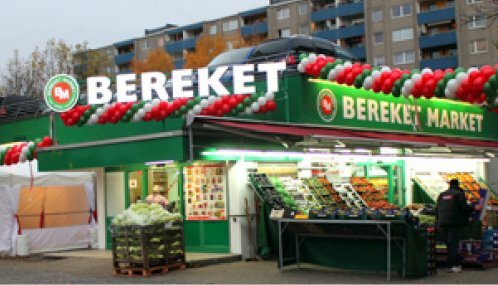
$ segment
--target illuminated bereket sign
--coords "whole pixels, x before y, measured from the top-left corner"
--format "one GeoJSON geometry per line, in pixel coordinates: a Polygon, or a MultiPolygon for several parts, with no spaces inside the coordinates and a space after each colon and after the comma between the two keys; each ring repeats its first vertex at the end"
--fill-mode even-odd
{"type": "MultiPolygon", "coordinates": [[[[254,83],[254,75],[249,73],[256,71],[261,72],[266,74],[266,82],[267,92],[278,92],[278,72],[286,69],[286,62],[275,62],[273,63],[250,64],[236,65],[232,66],[233,72],[232,81],[234,94],[252,94],[256,92],[255,87],[247,84],[254,83]]],[[[226,87],[219,81],[228,68],[227,66],[222,66],[217,68],[210,74],[208,68],[201,68],[197,70],[198,80],[198,91],[200,97],[206,97],[210,95],[210,87],[218,96],[230,94],[226,87]]],[[[148,101],[152,100],[152,91],[155,91],[160,100],[169,100],[169,94],[165,87],[167,78],[165,74],[158,72],[147,72],[141,74],[140,78],[141,82],[141,100],[148,101]]],[[[111,81],[108,77],[101,76],[87,78],[87,88],[88,104],[105,104],[110,102],[112,98],[111,81]]],[[[181,69],[179,70],[173,70],[171,76],[173,98],[189,97],[193,97],[193,83],[192,79],[193,69],[181,69]]],[[[135,95],[137,74],[121,74],[116,76],[116,93],[118,102],[135,102],[139,100],[136,93],[135,95]]]]}

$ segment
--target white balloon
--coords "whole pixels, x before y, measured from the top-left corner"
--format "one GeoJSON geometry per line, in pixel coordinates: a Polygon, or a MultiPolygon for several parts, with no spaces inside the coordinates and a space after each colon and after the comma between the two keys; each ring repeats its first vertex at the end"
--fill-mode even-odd
{"type": "Polygon", "coordinates": [[[259,109],[260,108],[258,103],[257,102],[253,102],[251,105],[251,109],[255,112],[257,112],[259,109]]]}
{"type": "Polygon", "coordinates": [[[261,106],[265,105],[267,101],[265,97],[260,97],[257,99],[257,103],[261,106]]]}
{"type": "Polygon", "coordinates": [[[28,148],[31,147],[33,147],[35,145],[34,142],[29,142],[28,144],[28,148]]]}
{"type": "Polygon", "coordinates": [[[498,106],[498,96],[496,99],[495,97],[494,105],[497,106],[498,106]]]}
{"type": "Polygon", "coordinates": [[[372,76],[368,76],[365,80],[363,84],[363,88],[367,90],[370,90],[372,88],[373,84],[374,81],[372,76]]]}
{"type": "Polygon", "coordinates": [[[424,68],[421,72],[421,74],[427,74],[425,73],[432,74],[433,73],[431,69],[427,68],[424,68]]]}
{"type": "Polygon", "coordinates": [[[151,111],[153,107],[151,103],[147,102],[146,104],[145,102],[144,109],[146,112],[150,112],[151,111]]]}
{"type": "Polygon", "coordinates": [[[478,71],[478,68],[474,67],[472,67],[467,70],[467,74],[469,74],[475,71],[478,71]]]}
{"type": "Polygon", "coordinates": [[[144,109],[139,109],[135,115],[139,118],[143,118],[145,116],[146,112],[146,110],[144,109]]]}
{"type": "Polygon", "coordinates": [[[381,72],[378,70],[374,70],[376,71],[373,71],[371,76],[372,76],[374,80],[381,76],[381,72]]]}
{"type": "Polygon", "coordinates": [[[409,91],[408,93],[406,86],[402,85],[404,86],[401,88],[401,94],[405,96],[408,96],[409,95],[409,91]]]}
{"type": "Polygon", "coordinates": [[[317,58],[316,54],[312,53],[310,55],[309,53],[308,60],[309,58],[309,63],[313,63],[315,62],[317,58]]]}
{"type": "Polygon", "coordinates": [[[19,161],[20,163],[24,163],[26,160],[27,156],[22,154],[19,156],[19,161]]]}
{"type": "Polygon", "coordinates": [[[455,93],[457,89],[457,80],[455,79],[450,79],[447,84],[447,87],[450,93],[455,93]]]}
{"type": "Polygon", "coordinates": [[[130,120],[133,122],[139,122],[141,120],[137,115],[136,113],[133,118],[130,120]]]}
{"type": "Polygon", "coordinates": [[[158,99],[156,98],[152,100],[152,105],[155,106],[159,105],[160,102],[162,102],[158,99]]]}
{"type": "Polygon", "coordinates": [[[244,111],[245,114],[249,115],[253,114],[253,112],[251,108],[250,107],[246,107],[246,109],[244,111]]]}
{"type": "Polygon", "coordinates": [[[391,70],[391,68],[387,66],[383,66],[381,69],[381,73],[384,72],[390,72],[391,70]]]}
{"type": "Polygon", "coordinates": [[[325,59],[327,57],[323,54],[319,54],[318,57],[319,58],[325,59]]]}
{"type": "Polygon", "coordinates": [[[23,147],[21,150],[21,154],[24,154],[22,153],[27,154],[28,152],[28,147],[23,147]]]}
{"type": "Polygon", "coordinates": [[[335,69],[337,72],[337,74],[339,74],[346,68],[345,65],[337,65],[335,69]]]}
{"type": "Polygon", "coordinates": [[[307,57],[303,59],[300,61],[300,65],[301,63],[303,66],[303,71],[304,73],[304,69],[309,62],[309,58],[307,57]]]}
{"type": "Polygon", "coordinates": [[[97,122],[99,117],[96,113],[91,115],[89,120],[91,120],[93,122],[97,122]]]}
{"type": "Polygon", "coordinates": [[[451,91],[448,86],[445,89],[445,97],[448,98],[452,99],[456,97],[456,96],[455,92],[451,92],[451,91]]]}
{"type": "Polygon", "coordinates": [[[302,62],[298,64],[297,69],[300,73],[304,73],[305,69],[305,64],[304,66],[303,62],[302,62]]]}
{"type": "Polygon", "coordinates": [[[468,78],[468,75],[466,73],[460,72],[462,73],[458,73],[456,77],[457,84],[460,85],[464,80],[468,78]]]}
{"type": "Polygon", "coordinates": [[[410,93],[413,86],[414,82],[412,79],[408,79],[404,82],[403,87],[405,87],[407,92],[408,92],[408,94],[410,93]]]}
{"type": "Polygon", "coordinates": [[[105,111],[110,108],[110,104],[108,103],[104,104],[103,107],[104,111],[105,111]]]}
{"type": "Polygon", "coordinates": [[[193,109],[194,114],[198,114],[201,113],[202,109],[202,107],[198,104],[194,106],[193,109]]]}
{"type": "Polygon", "coordinates": [[[351,62],[349,61],[348,61],[343,64],[344,68],[351,67],[353,66],[351,62]]]}
{"type": "Polygon", "coordinates": [[[98,107],[95,113],[96,114],[99,116],[100,116],[105,112],[104,108],[100,107],[98,107]]]}
{"type": "Polygon", "coordinates": [[[417,73],[418,74],[414,74],[411,79],[412,79],[413,82],[415,82],[419,81],[422,77],[422,75],[417,73]]]}
{"type": "Polygon", "coordinates": [[[217,97],[212,95],[208,97],[208,102],[209,104],[213,104],[217,99],[217,97]]]}
{"type": "Polygon", "coordinates": [[[330,70],[328,76],[326,77],[330,80],[335,80],[336,76],[337,76],[337,72],[335,68],[330,70]]]}
{"type": "Polygon", "coordinates": [[[276,97],[275,96],[273,92],[268,92],[267,94],[266,92],[265,98],[268,100],[272,100],[276,97]]]}
{"type": "Polygon", "coordinates": [[[207,108],[205,107],[209,106],[209,103],[207,99],[202,99],[200,103],[200,104],[202,108],[207,108]]]}
{"type": "Polygon", "coordinates": [[[193,110],[189,110],[186,115],[194,116],[195,115],[193,110]]]}

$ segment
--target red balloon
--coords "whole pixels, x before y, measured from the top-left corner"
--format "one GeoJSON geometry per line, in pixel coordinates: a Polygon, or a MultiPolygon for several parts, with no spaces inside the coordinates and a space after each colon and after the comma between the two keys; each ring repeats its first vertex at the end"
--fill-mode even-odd
{"type": "Polygon", "coordinates": [[[472,91],[477,94],[479,95],[482,91],[483,87],[486,82],[483,77],[480,76],[476,78],[475,79],[472,83],[472,91]]]}
{"type": "Polygon", "coordinates": [[[52,145],[53,141],[52,140],[49,136],[45,136],[42,140],[42,142],[44,146],[48,146],[52,145]]]}
{"type": "Polygon", "coordinates": [[[430,80],[428,79],[432,79],[433,75],[429,73],[426,73],[422,75],[422,79],[420,79],[424,82],[430,80]]]}
{"type": "Polygon", "coordinates": [[[386,79],[390,78],[391,74],[390,72],[386,71],[385,71],[381,73],[380,79],[383,83],[386,79]]]}
{"type": "Polygon", "coordinates": [[[158,106],[159,106],[159,109],[162,110],[167,110],[168,108],[168,102],[164,101],[161,101],[158,106]]]}
{"type": "Polygon", "coordinates": [[[234,97],[236,96],[231,96],[231,98],[229,98],[228,103],[228,105],[232,108],[236,107],[238,103],[236,98],[234,97]]]}
{"type": "Polygon", "coordinates": [[[364,64],[362,68],[363,70],[368,69],[372,69],[371,65],[369,64],[364,64]]]}
{"type": "Polygon", "coordinates": [[[384,94],[388,94],[391,93],[392,81],[391,79],[387,79],[383,82],[382,87],[382,91],[384,94]]]}
{"type": "Polygon", "coordinates": [[[488,81],[491,76],[495,73],[493,69],[491,67],[487,68],[484,68],[484,66],[481,72],[482,73],[482,77],[486,80],[484,81],[488,81]]]}
{"type": "Polygon", "coordinates": [[[215,115],[217,110],[214,105],[213,103],[212,105],[208,106],[207,109],[209,115],[215,115]]]}
{"type": "Polygon", "coordinates": [[[444,70],[444,73],[454,73],[454,70],[452,68],[448,68],[444,70]]]}
{"type": "Polygon", "coordinates": [[[218,109],[216,112],[216,116],[221,116],[219,117],[223,116],[223,113],[221,109],[218,109]]]}
{"type": "Polygon", "coordinates": [[[221,108],[223,104],[222,100],[219,99],[215,101],[213,105],[214,105],[215,109],[217,110],[221,108]]]}
{"type": "Polygon", "coordinates": [[[229,105],[227,104],[223,104],[221,109],[223,114],[225,114],[229,113],[231,109],[229,105]]]}
{"type": "Polygon", "coordinates": [[[305,74],[312,75],[312,69],[314,65],[315,64],[307,64],[305,68],[305,74]]]}
{"type": "Polygon", "coordinates": [[[353,73],[352,71],[351,73],[347,74],[345,81],[346,84],[349,85],[353,85],[355,78],[354,74],[353,73]]]}
{"type": "Polygon", "coordinates": [[[380,92],[382,88],[382,85],[380,79],[376,79],[378,80],[375,80],[373,84],[372,89],[375,92],[380,92]]]}
{"type": "Polygon", "coordinates": [[[467,93],[471,91],[470,86],[469,82],[470,83],[471,82],[468,77],[467,79],[463,80],[461,84],[460,85],[465,93],[467,93]]]}
{"type": "Polygon", "coordinates": [[[277,108],[276,104],[274,100],[269,100],[268,102],[267,100],[266,106],[268,110],[272,111],[276,109],[277,108]]]}

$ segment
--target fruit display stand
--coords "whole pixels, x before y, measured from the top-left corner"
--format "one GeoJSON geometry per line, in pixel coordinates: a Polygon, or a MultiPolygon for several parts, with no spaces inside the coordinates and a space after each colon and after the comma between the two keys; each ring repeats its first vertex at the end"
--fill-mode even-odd
{"type": "Polygon", "coordinates": [[[386,201],[384,195],[366,178],[360,177],[352,177],[351,182],[355,190],[361,197],[366,203],[368,208],[377,209],[387,209],[385,210],[394,209],[400,208],[386,201]]]}
{"type": "MultiPolygon", "coordinates": [[[[270,177],[264,174],[249,174],[250,187],[264,203],[270,206],[274,205],[282,209],[280,202],[273,203],[280,200],[284,208],[288,210],[294,201],[294,206],[308,208],[303,211],[295,211],[290,208],[291,212],[305,212],[305,215],[285,215],[278,217],[271,217],[269,212],[262,212],[266,221],[261,220],[257,237],[276,235],[280,269],[290,264],[308,263],[339,268],[380,271],[386,271],[389,279],[393,270],[404,276],[425,276],[428,270],[427,265],[428,255],[419,249],[427,246],[426,235],[418,232],[406,222],[407,212],[399,210],[370,210],[351,183],[340,183],[332,184],[324,177],[314,177],[300,180],[287,177],[270,177]],[[320,210],[312,208],[318,204],[320,210]],[[278,194],[278,200],[273,196],[278,194]]],[[[258,248],[262,248],[260,242],[258,238],[258,248]]]]}

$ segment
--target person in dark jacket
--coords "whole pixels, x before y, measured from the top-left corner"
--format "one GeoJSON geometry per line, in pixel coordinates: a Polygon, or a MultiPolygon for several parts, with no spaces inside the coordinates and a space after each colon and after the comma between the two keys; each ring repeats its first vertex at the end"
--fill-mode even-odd
{"type": "Polygon", "coordinates": [[[459,243],[464,226],[467,225],[470,215],[474,210],[478,211],[482,209],[482,206],[474,206],[467,204],[467,203],[463,189],[459,187],[459,182],[456,178],[449,181],[449,189],[441,193],[440,194],[437,200],[437,207],[436,211],[437,219],[437,223],[443,234],[447,246],[448,254],[448,262],[447,264],[449,272],[461,272],[461,268],[457,256],[459,243]]]}

